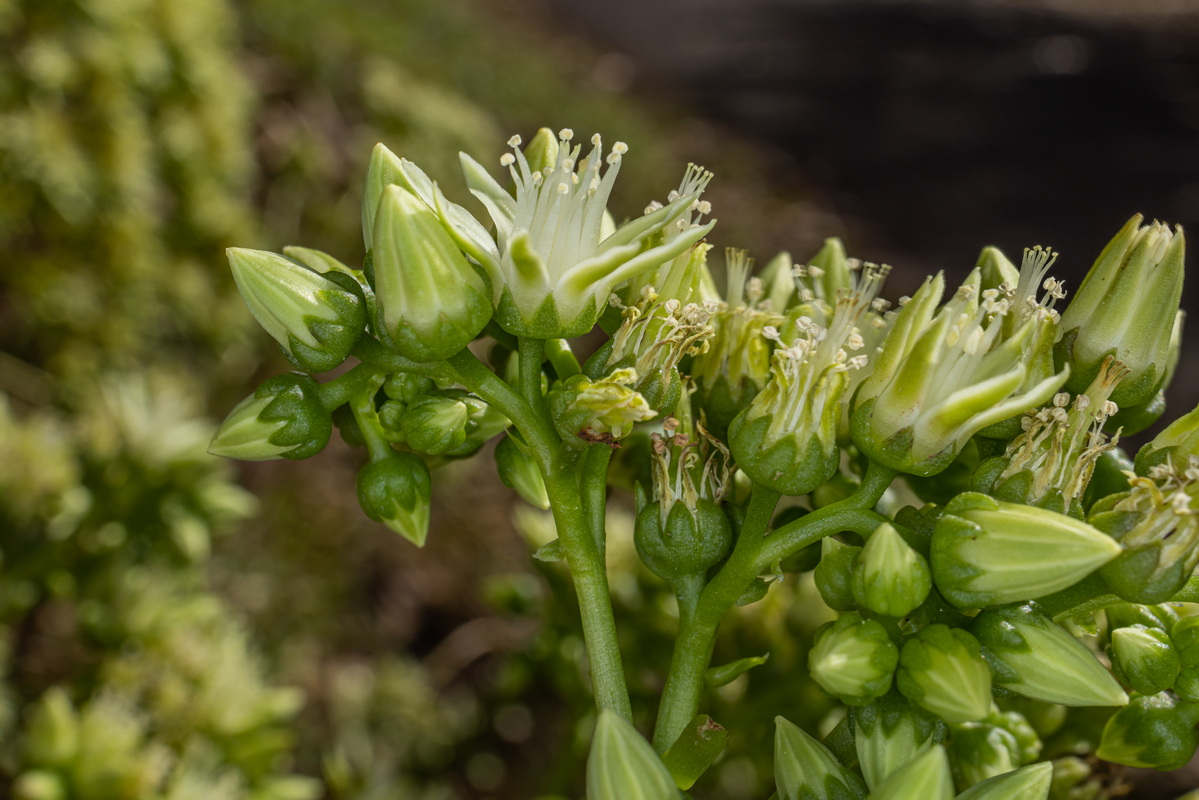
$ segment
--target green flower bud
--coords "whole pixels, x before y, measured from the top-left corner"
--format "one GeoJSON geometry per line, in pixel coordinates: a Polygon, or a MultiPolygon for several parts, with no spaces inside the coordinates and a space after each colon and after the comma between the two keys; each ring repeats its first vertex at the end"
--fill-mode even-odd
{"type": "Polygon", "coordinates": [[[460,446],[465,442],[469,408],[463,401],[445,397],[430,397],[417,405],[409,407],[402,417],[401,424],[407,444],[416,451],[432,455],[442,454],[460,446]]]}
{"type": "Polygon", "coordinates": [[[410,453],[396,452],[385,458],[368,464],[358,473],[357,492],[360,505],[368,517],[385,525],[417,546],[423,547],[429,530],[431,484],[428,468],[420,458],[410,453]]]}
{"type": "Polygon", "coordinates": [[[1163,382],[1168,361],[1170,342],[1182,291],[1185,242],[1181,226],[1172,233],[1164,223],[1141,226],[1142,216],[1134,216],[1103,250],[1062,316],[1056,353],[1059,363],[1069,363],[1072,373],[1066,389],[1079,393],[1092,381],[1106,356],[1113,355],[1127,365],[1131,373],[1112,394],[1112,400],[1121,406],[1136,406],[1151,399],[1163,382]]]}
{"type": "Polygon", "coordinates": [[[309,457],[321,451],[327,443],[332,433],[332,419],[319,396],[319,384],[310,376],[298,373],[285,373],[264,381],[253,393],[235,407],[221,424],[209,445],[208,452],[214,455],[244,460],[268,460],[284,457],[297,460],[309,457]]]}
{"type": "Polygon", "coordinates": [[[954,797],[953,782],[945,749],[938,745],[930,748],[906,766],[896,771],[870,794],[870,800],[950,800],[954,797]]]}
{"type": "Polygon", "coordinates": [[[1020,766],[1019,744],[1014,736],[1004,728],[981,722],[970,722],[952,727],[948,747],[958,785],[968,788],[982,781],[1011,771],[1020,766]]]}
{"type": "MultiPolygon", "coordinates": [[[[1008,711],[1000,712],[994,708],[992,712],[985,720],[988,724],[1004,729],[1014,737],[1018,747],[1019,762],[1023,764],[1031,763],[1040,757],[1043,745],[1036,731],[1028,719],[1021,713],[1017,711],[1008,711]]],[[[1064,710],[1060,705],[1053,707],[1064,710]]]]}
{"type": "Polygon", "coordinates": [[[228,248],[227,254],[235,282],[253,316],[278,343],[285,357],[297,368],[310,372],[320,372],[332,369],[342,364],[365,329],[366,314],[362,297],[332,279],[279,254],[240,248],[228,248]]]}
{"type": "Polygon", "coordinates": [[[1038,609],[1035,602],[984,610],[974,620],[972,631],[984,649],[984,654],[992,668],[993,682],[1028,698],[1070,706],[1119,706],[1128,703],[1128,698],[1117,682],[1088,649],[1038,609]]]}
{"type": "Polygon", "coordinates": [[[1169,462],[1176,470],[1184,470],[1189,464],[1190,457],[1194,456],[1199,457],[1199,406],[1187,414],[1177,419],[1163,430],[1151,441],[1146,444],[1138,451],[1135,461],[1135,470],[1139,476],[1148,476],[1152,468],[1169,462]]]}
{"type": "Polygon", "coordinates": [[[1030,351],[1042,337],[1039,329],[1053,325],[1053,312],[1034,301],[1030,304],[999,298],[997,290],[979,291],[980,276],[977,269],[939,311],[935,311],[945,284],[940,274],[928,279],[912,299],[899,312],[871,371],[852,398],[851,434],[858,447],[873,460],[897,470],[923,476],[936,474],[952,463],[969,438],[982,429],[1046,402],[1067,378],[1065,372],[1028,384],[1030,351]],[[1007,321],[1009,317],[1020,323],[1011,330],[1007,321]]]}
{"type": "Polygon", "coordinates": [[[1049,762],[1041,762],[989,778],[975,784],[957,796],[956,800],[1048,800],[1054,773],[1053,764],[1049,762]]]}
{"type": "Polygon", "coordinates": [[[969,491],[952,500],[937,523],[932,539],[931,554],[932,577],[939,591],[952,603],[961,608],[986,607],[1040,597],[1071,586],[1121,553],[1118,543],[1084,522],[1047,510],[1000,501],[969,491]]]}
{"type": "Polygon", "coordinates": [[[869,704],[849,709],[849,718],[852,724],[855,747],[861,769],[868,786],[877,787],[889,776],[929,748],[943,740],[946,733],[945,724],[913,704],[900,693],[893,691],[869,704]]]}
{"type": "Polygon", "coordinates": [[[22,773],[12,785],[12,789],[14,800],[69,800],[72,796],[62,777],[54,772],[39,770],[33,770],[22,773]]]}
{"type": "Polygon", "coordinates": [[[852,582],[853,566],[862,548],[844,544],[832,537],[826,537],[821,542],[821,558],[814,571],[814,579],[819,593],[829,607],[838,611],[851,611],[857,607],[852,591],[852,582]]]}
{"type": "Polygon", "coordinates": [[[890,688],[900,653],[880,621],[865,619],[856,612],[850,612],[820,628],[816,633],[813,646],[809,654],[809,671],[812,679],[831,695],[850,705],[861,705],[885,694],[890,688]]]}
{"type": "Polygon", "coordinates": [[[1099,758],[1132,767],[1145,767],[1167,770],[1179,769],[1189,761],[1199,745],[1199,732],[1195,729],[1199,720],[1199,705],[1179,699],[1166,692],[1150,696],[1138,696],[1109,719],[1104,729],[1102,739],[1096,753],[1099,758]]]}
{"type": "Polygon", "coordinates": [[[376,292],[378,331],[401,355],[422,362],[443,360],[462,349],[478,335],[491,317],[491,304],[484,281],[470,265],[445,230],[433,210],[411,192],[393,184],[382,192],[374,227],[372,253],[376,292]]]}
{"type": "Polygon", "coordinates": [[[678,591],[688,578],[704,576],[709,569],[724,559],[731,550],[733,541],[732,525],[721,507],[707,499],[697,498],[692,510],[683,502],[676,502],[664,513],[660,502],[645,503],[637,515],[634,530],[634,540],[638,554],[648,568],[678,591]]]}
{"type": "Polygon", "coordinates": [[[991,673],[981,654],[978,641],[966,631],[937,624],[928,626],[906,641],[902,648],[896,680],[898,688],[912,701],[950,723],[970,722],[984,718],[991,708],[991,673]]]}
{"type": "Polygon", "coordinates": [[[1110,650],[1113,670],[1118,677],[1141,695],[1153,695],[1172,687],[1182,665],[1168,634],[1160,629],[1138,625],[1130,627],[1119,628],[1111,632],[1111,645],[1110,650]]]}
{"type": "Polygon", "coordinates": [[[999,289],[1003,287],[1014,288],[1019,284],[1020,276],[1020,271],[1006,256],[998,247],[988,246],[982,249],[975,265],[980,271],[980,289],[999,289]]]}
{"type": "Polygon", "coordinates": [[[626,721],[610,709],[602,709],[600,713],[592,740],[586,771],[587,800],[677,800],[679,792],[670,773],[649,743],[626,721]]]}
{"type": "Polygon", "coordinates": [[[1169,634],[1180,619],[1177,612],[1168,605],[1155,605],[1151,606],[1128,603],[1121,603],[1104,608],[1108,630],[1113,631],[1119,628],[1130,627],[1137,625],[1158,629],[1169,634]]]}
{"type": "Polygon", "coordinates": [[[34,708],[27,727],[24,748],[24,762],[36,767],[64,767],[75,757],[79,748],[79,721],[75,710],[65,691],[59,687],[52,687],[43,694],[34,708]]]}
{"type": "Polygon", "coordinates": [[[880,615],[904,617],[923,603],[932,587],[929,566],[923,557],[909,546],[890,523],[884,523],[871,535],[863,549],[855,556],[850,582],[851,592],[858,605],[880,615]]]}
{"type": "Polygon", "coordinates": [[[594,381],[583,375],[575,375],[555,385],[549,394],[551,413],[559,433],[567,445],[580,449],[595,443],[614,444],[631,432],[635,423],[651,419],[657,414],[633,387],[637,382],[637,374],[632,368],[616,369],[606,377],[594,381]]]}
{"type": "Polygon", "coordinates": [[[774,748],[774,769],[778,800],[861,800],[867,796],[866,787],[858,776],[843,766],[827,748],[796,726],[780,716],[775,716],[776,726],[774,748]]]}
{"type": "Polygon", "coordinates": [[[553,169],[558,162],[559,148],[559,138],[550,128],[541,127],[536,133],[524,149],[524,154],[528,162],[528,166],[531,171],[543,172],[547,169],[553,169]]]}
{"type": "Polygon", "coordinates": [[[550,505],[543,477],[534,459],[523,451],[510,434],[501,439],[497,445],[494,454],[499,475],[505,486],[514,490],[526,503],[548,511],[550,505]]]}
{"type": "Polygon", "coordinates": [[[392,374],[388,376],[383,386],[384,392],[388,398],[398,401],[407,405],[415,405],[436,390],[436,385],[432,379],[425,377],[402,372],[392,374]]]}

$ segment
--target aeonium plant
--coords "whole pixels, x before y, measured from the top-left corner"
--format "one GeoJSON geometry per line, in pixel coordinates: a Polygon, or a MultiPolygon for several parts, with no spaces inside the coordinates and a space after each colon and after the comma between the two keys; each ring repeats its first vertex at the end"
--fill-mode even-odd
{"type": "Polygon", "coordinates": [[[605,207],[628,148],[594,139],[585,155],[570,130],[542,131],[501,158],[510,189],[465,154],[462,169],[489,222],[451,202],[417,166],[377,145],[362,196],[366,258],[360,269],[301,246],[274,253],[234,249],[228,255],[247,306],[299,371],[271,378],[233,410],[212,441],[212,453],[250,460],[311,457],[329,442],[335,413],[346,441],[366,448],[356,494],[365,513],[420,547],[429,533],[431,480],[437,465],[476,454],[491,438],[500,479],[528,503],[551,510],[558,536],[538,557],[565,560],[577,591],[597,714],[585,780],[589,800],[702,796],[704,775],[732,734],[705,714],[707,690],[763,662],[749,657],[716,668],[710,663],[719,626],[732,608],[762,599],[788,564],[810,570],[831,621],[820,629],[794,681],[812,681],[845,709],[823,737],[776,718],[774,773],[778,798],[1040,798],[1069,796],[1075,784],[1103,797],[1078,755],[1167,770],[1188,762],[1199,740],[1199,621],[1184,604],[1199,600],[1199,409],[1171,424],[1131,460],[1119,438],[1156,420],[1177,355],[1184,244],[1183,231],[1134,217],[1106,247],[1073,301],[1049,272],[1056,253],[1027,249],[1019,267],[991,247],[956,289],[941,273],[893,306],[881,297],[888,268],[849,259],[836,239],[803,265],[776,258],[756,277],[744,251],[730,251],[723,294],[709,272],[707,172],[693,165],[664,200],[618,226],[605,207]],[[678,599],[678,636],[652,731],[636,731],[624,670],[638,655],[620,652],[604,557],[609,470],[614,454],[645,457],[635,488],[637,553],[678,599]],[[599,324],[610,340],[581,364],[568,341],[599,324]],[[322,383],[310,375],[349,361],[353,367],[322,383]]]}

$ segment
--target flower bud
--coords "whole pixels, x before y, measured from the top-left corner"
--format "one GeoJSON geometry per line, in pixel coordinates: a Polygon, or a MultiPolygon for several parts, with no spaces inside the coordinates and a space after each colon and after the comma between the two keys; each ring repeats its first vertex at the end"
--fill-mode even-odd
{"type": "Polygon", "coordinates": [[[549,394],[551,412],[560,436],[567,445],[579,449],[595,443],[614,444],[631,433],[635,423],[651,419],[657,414],[633,387],[637,382],[637,374],[632,368],[615,369],[606,377],[594,381],[583,375],[575,375],[555,385],[549,394]]]}
{"type": "Polygon", "coordinates": [[[982,657],[978,641],[966,631],[935,623],[924,628],[903,644],[896,678],[898,689],[911,700],[951,724],[980,720],[988,714],[992,703],[990,671],[982,657]]]}
{"type": "Polygon", "coordinates": [[[319,397],[319,384],[310,376],[298,373],[285,373],[264,381],[255,392],[236,406],[221,424],[209,445],[208,452],[214,455],[244,460],[267,460],[279,458],[302,459],[321,452],[332,434],[332,418],[319,397]]]}
{"type": "Polygon", "coordinates": [[[664,515],[659,502],[646,503],[638,512],[634,528],[634,540],[639,557],[648,568],[678,591],[683,581],[692,576],[703,577],[708,570],[726,557],[732,548],[733,532],[729,519],[720,506],[704,498],[696,498],[693,511],[683,502],[675,502],[664,515]]]}
{"type": "Polygon", "coordinates": [[[855,747],[862,772],[868,786],[877,787],[891,774],[910,762],[917,756],[944,739],[946,732],[945,724],[913,704],[899,692],[893,691],[867,705],[849,708],[849,717],[853,727],[855,747]]]}
{"type": "Polygon", "coordinates": [[[850,582],[851,592],[858,605],[881,616],[904,617],[923,603],[932,587],[929,566],[923,557],[909,546],[890,523],[884,523],[871,535],[863,549],[855,556],[850,582]]]}
{"type": "Polygon", "coordinates": [[[823,626],[817,631],[809,657],[809,671],[812,678],[828,693],[850,705],[861,705],[885,694],[890,688],[900,653],[880,621],[865,619],[856,612],[850,612],[823,626]]]}
{"type": "Polygon", "coordinates": [[[395,452],[385,458],[369,463],[358,473],[357,492],[360,505],[368,517],[383,524],[419,547],[423,547],[428,535],[430,512],[431,483],[428,468],[419,457],[409,453],[395,452]]]}
{"type": "Polygon", "coordinates": [[[1138,452],[1135,459],[1135,469],[1137,474],[1143,477],[1148,476],[1152,467],[1168,463],[1178,470],[1183,470],[1188,466],[1190,457],[1195,456],[1199,457],[1199,406],[1171,423],[1152,440],[1144,445],[1138,452]]]}
{"type": "Polygon", "coordinates": [[[372,250],[379,332],[403,356],[422,362],[443,360],[462,349],[479,334],[491,317],[492,309],[486,286],[444,229],[435,212],[418,197],[399,186],[392,185],[383,190],[374,226],[372,250]]]}
{"type": "Polygon", "coordinates": [[[814,571],[814,579],[819,593],[829,607],[838,611],[851,611],[857,607],[852,591],[853,565],[862,548],[844,544],[832,537],[826,537],[821,542],[821,558],[814,571]]]}
{"type": "Polygon", "coordinates": [[[999,289],[1005,286],[1013,289],[1019,284],[1020,276],[1020,271],[999,248],[992,246],[986,246],[980,253],[975,265],[980,271],[980,289],[999,289]]]}
{"type": "Polygon", "coordinates": [[[430,397],[413,406],[408,407],[401,420],[401,427],[407,443],[413,450],[431,455],[438,455],[457,448],[465,442],[469,408],[463,401],[447,397],[430,397]]]}
{"type": "Polygon", "coordinates": [[[1138,696],[1108,720],[1096,753],[1099,758],[1132,767],[1147,767],[1167,771],[1181,768],[1190,760],[1199,745],[1199,732],[1195,729],[1199,720],[1199,704],[1178,699],[1166,691],[1152,696],[1138,696]]]}
{"type": "Polygon", "coordinates": [[[1039,597],[1069,587],[1121,553],[1118,543],[1084,522],[1054,512],[1028,506],[999,501],[976,492],[963,493],[948,504],[933,533],[931,551],[932,576],[939,591],[952,603],[961,608],[987,607],[1039,597]]]}
{"type": "Polygon", "coordinates": [[[365,329],[366,314],[362,297],[334,280],[281,255],[264,251],[230,247],[226,252],[236,284],[251,313],[260,324],[278,343],[285,357],[297,368],[310,372],[320,372],[332,369],[342,364],[365,329]]]}
{"type": "Polygon", "coordinates": [[[950,800],[954,797],[953,782],[945,749],[940,744],[930,748],[906,766],[896,771],[870,794],[870,800],[950,800]]]}
{"type": "Polygon", "coordinates": [[[526,503],[548,511],[550,505],[543,477],[534,459],[523,451],[510,434],[501,439],[497,445],[494,454],[499,475],[505,486],[514,490],[526,503]]]}
{"type": "Polygon", "coordinates": [[[1127,704],[1128,698],[1117,682],[1088,649],[1038,609],[1035,602],[985,610],[976,617],[971,628],[981,645],[991,669],[994,683],[1029,698],[1070,706],[1117,706],[1127,704]]]}
{"type": "Polygon", "coordinates": [[[1160,629],[1138,625],[1131,627],[1122,627],[1111,632],[1111,658],[1113,670],[1117,676],[1139,694],[1152,695],[1173,687],[1182,664],[1168,634],[1160,629]]]}
{"type": "Polygon", "coordinates": [[[1054,774],[1053,764],[1049,762],[1041,762],[989,778],[975,784],[957,796],[956,800],[1048,800],[1054,774]]]}
{"type": "Polygon", "coordinates": [[[611,709],[602,709],[599,714],[588,757],[586,773],[587,800],[677,800],[679,792],[671,775],[650,744],[626,721],[611,709]]]}
{"type": "Polygon", "coordinates": [[[983,722],[970,722],[952,727],[950,735],[948,749],[959,785],[969,787],[987,779],[1012,771],[1020,765],[1019,745],[1015,737],[1004,728],[983,722]]]}
{"type": "Polygon", "coordinates": [[[79,721],[75,710],[65,691],[58,687],[53,687],[45,692],[36,704],[30,717],[25,738],[24,761],[31,765],[39,767],[61,767],[67,765],[76,755],[79,748],[79,721]]]}
{"type": "Polygon", "coordinates": [[[1079,393],[1092,381],[1106,356],[1113,354],[1127,365],[1131,373],[1111,395],[1119,406],[1135,406],[1150,400],[1164,381],[1173,329],[1182,291],[1185,242],[1181,226],[1172,233],[1164,223],[1142,226],[1139,213],[1130,220],[1103,250],[1061,318],[1060,331],[1056,352],[1059,363],[1068,363],[1072,368],[1067,390],[1079,393]]]}
{"type": "Polygon", "coordinates": [[[774,746],[774,769],[778,800],[861,800],[867,796],[866,788],[859,777],[841,764],[831,751],[792,723],[780,716],[775,716],[776,728],[774,746]]]}

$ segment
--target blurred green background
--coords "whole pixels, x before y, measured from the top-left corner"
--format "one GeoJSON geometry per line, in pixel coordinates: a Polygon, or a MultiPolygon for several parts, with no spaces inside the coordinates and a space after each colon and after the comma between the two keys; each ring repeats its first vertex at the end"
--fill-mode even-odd
{"type": "MultiPolygon", "coordinates": [[[[604,41],[535,0],[358,0],[0,0],[0,668],[0,796],[37,800],[234,800],[402,800],[576,796],[593,718],[571,584],[559,565],[535,563],[529,553],[551,536],[546,518],[519,505],[496,481],[489,452],[437,471],[431,543],[419,551],[361,515],[352,490],[360,455],[337,441],[313,461],[233,465],[204,453],[216,421],[261,380],[288,367],[237,296],[222,253],[225,246],[321,248],[352,264],[362,258],[358,192],[372,144],[379,141],[419,164],[459,202],[470,202],[456,173],[459,149],[496,164],[510,134],[567,126],[631,145],[612,211],[620,218],[675,188],[689,160],[713,169],[714,245],[749,246],[760,260],[783,248],[804,259],[828,236],[848,233],[854,253],[877,260],[905,253],[854,204],[848,229],[818,171],[726,110],[733,89],[711,98],[678,88],[680,61],[634,60],[635,42],[604,41]]],[[[696,797],[759,798],[769,795],[769,722],[776,713],[813,728],[827,723],[828,702],[794,676],[819,616],[802,610],[813,589],[798,580],[736,614],[724,631],[715,662],[770,651],[771,662],[714,694],[710,713],[735,732],[733,745],[696,797]]],[[[639,657],[629,676],[641,722],[648,724],[669,658],[674,601],[637,563],[616,496],[610,562],[624,648],[639,657]]],[[[674,37],[693,44],[698,12],[678,19],[674,37]]],[[[988,219],[960,224],[982,246],[988,219]]],[[[607,22],[642,31],[634,15],[607,22]]]]}

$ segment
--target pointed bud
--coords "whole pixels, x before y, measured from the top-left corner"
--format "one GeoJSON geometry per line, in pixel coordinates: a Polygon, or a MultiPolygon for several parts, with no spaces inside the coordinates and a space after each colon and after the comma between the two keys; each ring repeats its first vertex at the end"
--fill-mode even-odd
{"type": "Polygon", "coordinates": [[[279,254],[241,248],[230,248],[226,250],[236,284],[251,313],[264,329],[276,340],[285,356],[297,368],[310,372],[320,372],[332,369],[343,363],[365,328],[366,314],[361,296],[332,279],[279,254]]]}
{"type": "Polygon", "coordinates": [[[254,393],[237,405],[220,425],[209,446],[208,453],[229,458],[255,461],[281,458],[302,459],[321,452],[332,434],[332,418],[319,397],[319,384],[310,376],[298,373],[286,373],[269,379],[261,384],[254,393]]]}
{"type": "Polygon", "coordinates": [[[373,235],[376,215],[378,211],[380,200],[386,188],[394,184],[408,186],[408,181],[404,176],[405,162],[381,143],[377,143],[373,148],[366,177],[362,200],[362,224],[365,248],[369,251],[373,245],[373,235]]]}
{"type": "Polygon", "coordinates": [[[654,418],[657,414],[633,387],[637,382],[637,374],[634,369],[625,368],[615,370],[605,377],[594,381],[581,374],[573,376],[555,385],[548,397],[554,422],[565,443],[574,448],[583,448],[590,444],[601,443],[612,445],[632,432],[634,424],[654,418]]]}
{"type": "Polygon", "coordinates": [[[679,793],[671,774],[648,742],[626,721],[610,709],[602,709],[593,736],[587,763],[586,782],[588,800],[677,800],[679,793]]]}
{"type": "Polygon", "coordinates": [[[1179,699],[1167,692],[1149,696],[1138,696],[1109,719],[1104,729],[1102,739],[1096,753],[1099,758],[1132,767],[1147,767],[1167,771],[1181,768],[1190,760],[1199,745],[1199,732],[1195,729],[1199,720],[1199,705],[1179,699]]]}
{"type": "Polygon", "coordinates": [[[951,731],[948,749],[959,785],[970,787],[984,780],[1012,771],[1020,765],[1019,743],[1011,733],[1001,727],[982,722],[971,722],[954,726],[951,731]]]}
{"type": "Polygon", "coordinates": [[[994,683],[1029,698],[1070,706],[1121,706],[1128,702],[1127,696],[1116,681],[1087,648],[1044,614],[1034,602],[985,610],[976,617],[971,627],[982,647],[992,670],[994,683]]]}
{"type": "Polygon", "coordinates": [[[867,620],[856,612],[849,612],[818,630],[809,657],[809,671],[812,678],[828,693],[850,705],[861,705],[883,695],[889,690],[898,660],[898,649],[881,623],[874,619],[867,620]]]}
{"type": "Polygon", "coordinates": [[[826,537],[821,542],[821,558],[814,571],[814,579],[818,590],[827,605],[836,611],[853,611],[857,606],[852,590],[853,565],[862,548],[844,544],[832,537],[826,537]]]}
{"type": "Polygon", "coordinates": [[[57,686],[45,691],[30,715],[25,737],[24,761],[31,765],[41,767],[65,767],[76,755],[79,748],[79,722],[77,714],[65,691],[57,686]]]}
{"type": "Polygon", "coordinates": [[[469,411],[468,406],[462,401],[447,397],[431,397],[408,408],[401,420],[401,425],[406,442],[413,450],[430,455],[438,455],[457,448],[465,442],[469,411]]]}
{"type": "Polygon", "coordinates": [[[939,624],[924,627],[902,647],[896,681],[901,692],[922,707],[950,723],[961,723],[982,719],[989,713],[992,701],[990,671],[982,657],[978,641],[966,631],[939,624]]]}
{"type": "Polygon", "coordinates": [[[954,797],[953,782],[945,749],[938,745],[929,749],[909,764],[894,773],[870,794],[870,800],[950,800],[954,797]]]}
{"type": "Polygon", "coordinates": [[[494,454],[499,475],[505,486],[514,490],[526,503],[548,511],[550,505],[543,477],[534,459],[523,451],[510,434],[501,439],[497,445],[494,454]]]}
{"type": "Polygon", "coordinates": [[[980,289],[999,289],[1005,285],[1009,289],[1014,289],[1019,285],[1020,271],[998,247],[988,246],[983,248],[976,262],[976,266],[980,272],[980,289]]]}
{"type": "Polygon", "coordinates": [[[853,596],[858,605],[880,615],[896,617],[904,617],[923,603],[932,587],[929,566],[923,557],[909,546],[890,523],[884,523],[870,537],[863,549],[855,558],[850,583],[853,596]]]}
{"type": "Polygon", "coordinates": [[[445,230],[434,211],[411,192],[394,185],[383,190],[374,228],[372,249],[379,330],[401,355],[422,362],[443,360],[459,351],[478,335],[492,315],[491,302],[483,280],[470,265],[445,230]]]}
{"type": "Polygon", "coordinates": [[[944,739],[946,732],[945,724],[912,703],[900,693],[894,691],[867,705],[849,708],[849,717],[852,723],[855,747],[862,772],[868,786],[877,787],[890,775],[907,764],[926,750],[944,739]]]}
{"type": "Polygon", "coordinates": [[[859,777],[842,765],[828,749],[792,723],[780,716],[775,716],[776,727],[774,749],[774,769],[778,800],[861,800],[867,796],[866,788],[859,777]]]}
{"type": "Polygon", "coordinates": [[[1047,510],[997,500],[976,492],[963,493],[948,504],[932,536],[931,559],[932,575],[938,589],[951,603],[961,608],[984,607],[1037,598],[1071,586],[1122,552],[1117,542],[1084,522],[1047,510]]]}
{"type": "Polygon", "coordinates": [[[431,484],[428,468],[419,457],[409,453],[396,452],[387,457],[364,466],[357,476],[357,492],[360,505],[368,517],[383,524],[417,546],[423,547],[429,530],[431,484]]]}
{"type": "Polygon", "coordinates": [[[1061,318],[1061,333],[1056,350],[1058,362],[1071,364],[1072,373],[1066,389],[1079,393],[1090,383],[1106,356],[1113,354],[1130,368],[1130,375],[1115,390],[1111,399],[1121,406],[1135,406],[1150,400],[1164,381],[1169,358],[1169,348],[1182,291],[1185,242],[1181,226],[1172,231],[1161,222],[1142,227],[1139,213],[1130,220],[1104,249],[1061,318]]]}
{"type": "Polygon", "coordinates": [[[1053,780],[1054,770],[1052,762],[1041,762],[983,780],[957,796],[956,800],[1048,800],[1053,780]]]}
{"type": "Polygon", "coordinates": [[[551,169],[558,163],[559,147],[559,140],[557,134],[549,128],[544,127],[539,129],[529,142],[524,148],[524,154],[531,171],[544,173],[547,168],[551,169]]]}
{"type": "Polygon", "coordinates": [[[1117,676],[1139,694],[1152,695],[1173,687],[1182,665],[1168,633],[1159,629],[1138,625],[1137,626],[1117,628],[1111,632],[1111,658],[1113,670],[1117,676]]]}

